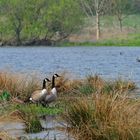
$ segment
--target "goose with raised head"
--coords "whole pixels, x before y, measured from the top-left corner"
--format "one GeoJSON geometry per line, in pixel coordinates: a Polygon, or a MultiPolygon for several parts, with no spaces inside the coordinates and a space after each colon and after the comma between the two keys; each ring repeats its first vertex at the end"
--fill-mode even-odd
{"type": "Polygon", "coordinates": [[[58,74],[54,74],[52,77],[52,85],[51,90],[49,94],[45,96],[44,101],[45,106],[47,103],[47,105],[52,102],[56,100],[57,96],[57,90],[55,84],[55,78],[60,77],[58,74]]]}
{"type": "Polygon", "coordinates": [[[46,77],[43,81],[42,90],[37,90],[32,93],[30,98],[28,99],[34,103],[36,103],[42,101],[47,94],[48,92],[46,88],[46,83],[48,82],[52,82],[47,78],[46,77]]]}

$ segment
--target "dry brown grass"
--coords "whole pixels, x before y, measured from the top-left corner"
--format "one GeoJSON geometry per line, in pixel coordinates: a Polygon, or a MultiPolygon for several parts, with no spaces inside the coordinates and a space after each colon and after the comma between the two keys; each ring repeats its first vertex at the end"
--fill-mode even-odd
{"type": "MultiPolygon", "coordinates": [[[[130,81],[125,81],[120,79],[113,82],[109,82],[104,80],[100,77],[97,75],[90,75],[83,79],[84,80],[78,79],[71,79],[68,73],[64,72],[59,74],[62,76],[56,80],[56,86],[58,87],[58,91],[60,95],[79,95],[82,93],[87,94],[95,92],[99,92],[108,90],[110,93],[110,90],[115,91],[113,90],[121,91],[123,92],[128,90],[133,89],[136,87],[134,83],[130,81]]],[[[22,99],[23,100],[27,98],[34,90],[40,89],[42,80],[41,81],[38,74],[38,76],[35,74],[26,74],[14,73],[10,71],[0,71],[0,93],[2,93],[2,91],[8,91],[12,96],[13,97],[18,97],[22,99]]]]}
{"type": "Polygon", "coordinates": [[[59,94],[64,95],[70,95],[74,93],[77,93],[76,89],[77,89],[81,86],[82,86],[83,81],[81,80],[74,79],[70,79],[69,75],[65,72],[63,73],[61,73],[61,77],[56,80],[56,85],[58,88],[58,90],[59,94]]]}
{"type": "Polygon", "coordinates": [[[132,140],[139,140],[140,138],[140,116],[139,118],[140,112],[140,101],[135,101],[132,99],[128,99],[126,95],[123,96],[117,93],[114,93],[109,95],[107,94],[102,94],[94,95],[90,100],[86,98],[82,98],[71,104],[69,109],[65,117],[65,118],[68,122],[73,128],[73,134],[80,140],[132,140]]]}
{"type": "Polygon", "coordinates": [[[14,73],[10,71],[1,71],[0,74],[0,90],[3,91],[8,91],[11,95],[13,97],[19,97],[23,99],[27,98],[34,90],[39,88],[40,87],[39,85],[39,81],[36,75],[35,77],[35,74],[31,75],[27,74],[24,74],[14,73]]]}
{"type": "Polygon", "coordinates": [[[12,138],[11,137],[7,132],[4,131],[1,131],[0,134],[0,139],[3,140],[17,140],[12,138]]]}
{"type": "Polygon", "coordinates": [[[136,88],[136,86],[134,82],[122,80],[123,79],[120,79],[116,80],[113,84],[114,89],[117,90],[121,91],[122,92],[129,90],[132,90],[136,88]]]}
{"type": "Polygon", "coordinates": [[[21,122],[22,121],[23,123],[22,114],[19,110],[13,110],[15,111],[11,111],[2,115],[1,117],[0,115],[0,122],[11,121],[16,120],[16,122],[20,121],[21,122]]]}
{"type": "Polygon", "coordinates": [[[105,84],[105,82],[102,78],[97,75],[92,76],[94,75],[90,75],[86,77],[88,78],[84,79],[87,80],[85,82],[90,85],[96,89],[100,90],[99,91],[104,88],[105,84]]]}
{"type": "Polygon", "coordinates": [[[136,86],[134,82],[129,81],[121,79],[118,79],[114,81],[106,81],[99,76],[97,75],[90,75],[85,78],[81,80],[82,79],[70,79],[67,74],[68,73],[62,73],[60,78],[57,79],[56,84],[59,88],[58,87],[58,92],[62,95],[69,95],[71,96],[78,95],[78,96],[82,94],[80,93],[87,94],[85,95],[99,92],[104,92],[109,93],[114,91],[118,91],[123,94],[125,92],[127,92],[136,88],[136,86]]]}

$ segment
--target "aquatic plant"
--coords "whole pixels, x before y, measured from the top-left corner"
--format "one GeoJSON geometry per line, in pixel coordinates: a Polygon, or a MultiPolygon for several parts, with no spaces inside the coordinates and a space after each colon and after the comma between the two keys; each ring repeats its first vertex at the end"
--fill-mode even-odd
{"type": "Polygon", "coordinates": [[[63,110],[62,108],[50,107],[46,108],[41,105],[31,104],[27,104],[25,105],[17,105],[17,107],[16,107],[22,114],[22,119],[25,121],[26,125],[26,131],[29,132],[38,132],[42,130],[42,127],[40,123],[40,116],[49,115],[55,115],[60,114],[64,111],[63,110]]]}
{"type": "Polygon", "coordinates": [[[0,101],[3,100],[1,101],[5,100],[8,101],[10,98],[10,93],[7,91],[3,91],[1,95],[0,96],[0,101]]]}

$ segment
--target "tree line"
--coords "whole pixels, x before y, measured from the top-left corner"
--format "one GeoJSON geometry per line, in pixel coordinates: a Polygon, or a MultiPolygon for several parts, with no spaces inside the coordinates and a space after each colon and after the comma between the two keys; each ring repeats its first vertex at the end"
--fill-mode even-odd
{"type": "Polygon", "coordinates": [[[17,45],[32,45],[36,44],[36,45],[40,44],[49,45],[63,40],[69,36],[73,33],[81,29],[86,17],[93,18],[91,17],[96,17],[96,33],[97,41],[100,37],[100,16],[107,15],[112,15],[116,16],[120,24],[120,30],[122,30],[122,22],[124,18],[130,14],[140,13],[140,0],[0,0],[0,42],[3,42],[4,44],[17,45]]]}

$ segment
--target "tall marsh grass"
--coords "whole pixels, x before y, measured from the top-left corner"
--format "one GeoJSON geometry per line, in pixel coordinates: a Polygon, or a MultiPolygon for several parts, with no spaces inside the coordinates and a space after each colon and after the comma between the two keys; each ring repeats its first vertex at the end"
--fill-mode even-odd
{"type": "MultiPolygon", "coordinates": [[[[125,91],[134,89],[136,87],[135,83],[131,82],[132,81],[127,81],[120,79],[113,81],[109,82],[104,80],[100,77],[97,75],[90,75],[83,79],[70,79],[67,73],[60,73],[61,77],[56,80],[56,86],[58,87],[58,91],[60,95],[72,94],[76,94],[80,93],[85,94],[90,94],[94,92],[108,90],[109,92],[111,91],[118,90],[123,92],[125,91]]],[[[41,88],[42,86],[41,87],[42,78],[41,81],[38,74],[38,76],[35,74],[26,74],[14,73],[10,71],[0,71],[0,92],[6,91],[10,93],[12,97],[19,97],[22,99],[29,97],[29,96],[33,91],[41,88]]]]}
{"type": "Polygon", "coordinates": [[[59,88],[59,93],[63,95],[70,94],[70,95],[72,94],[76,95],[77,93],[79,97],[80,93],[81,94],[89,95],[93,93],[102,92],[110,93],[112,91],[118,91],[122,93],[135,89],[136,87],[135,83],[128,80],[124,80],[120,78],[117,79],[113,81],[107,81],[101,78],[100,76],[96,75],[89,75],[83,79],[78,79],[80,80],[74,79],[69,79],[65,73],[60,75],[63,75],[57,80],[57,84],[59,88]]]}
{"type": "Polygon", "coordinates": [[[11,138],[11,135],[10,137],[8,133],[3,131],[4,132],[0,132],[0,139],[3,140],[17,140],[13,138],[11,138]]]}
{"type": "Polygon", "coordinates": [[[24,74],[14,73],[10,71],[0,71],[0,90],[3,91],[8,91],[11,95],[13,97],[19,97],[23,99],[27,98],[34,90],[40,88],[39,82],[38,78],[37,78],[34,73],[34,75],[24,74]]]}
{"type": "Polygon", "coordinates": [[[140,138],[140,116],[139,118],[140,112],[140,100],[138,101],[133,100],[128,98],[127,95],[123,95],[119,94],[116,92],[117,93],[104,94],[100,94],[94,95],[89,99],[85,98],[77,99],[77,101],[71,104],[70,105],[68,110],[65,116],[65,118],[72,127],[73,133],[74,135],[75,133],[76,138],[80,140],[139,140],[140,138]]]}

